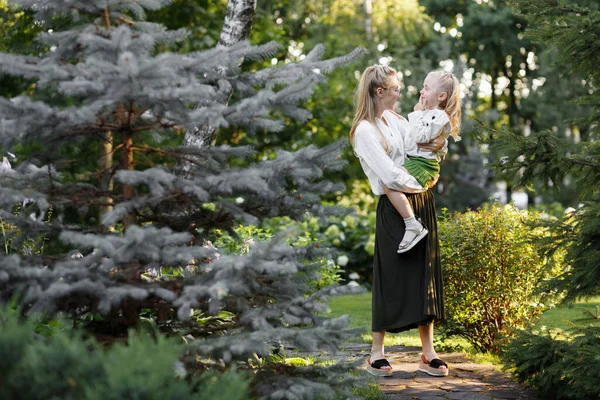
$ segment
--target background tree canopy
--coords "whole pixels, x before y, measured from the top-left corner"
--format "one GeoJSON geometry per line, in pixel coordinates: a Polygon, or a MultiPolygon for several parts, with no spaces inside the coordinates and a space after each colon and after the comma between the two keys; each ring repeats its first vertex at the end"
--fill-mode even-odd
{"type": "MultiPolygon", "coordinates": [[[[444,165],[437,196],[438,206],[460,211],[479,206],[491,196],[510,200],[512,193],[511,176],[484,168],[485,164],[501,157],[476,141],[478,121],[488,122],[495,126],[507,123],[525,135],[548,128],[569,140],[585,140],[588,134],[585,125],[564,123],[573,121],[589,112],[585,106],[569,106],[571,101],[591,89],[591,83],[552,64],[553,52],[539,43],[533,44],[523,34],[527,26],[526,20],[514,13],[514,7],[507,1],[410,0],[406,1],[384,0],[257,1],[254,25],[250,35],[251,44],[261,44],[274,40],[283,47],[271,59],[243,65],[248,71],[268,65],[277,65],[301,60],[318,44],[324,44],[326,57],[345,54],[360,45],[369,52],[360,62],[337,69],[304,105],[312,114],[312,118],[301,124],[287,118],[285,128],[279,132],[261,132],[251,136],[241,128],[221,129],[217,135],[217,143],[248,144],[257,148],[259,157],[271,157],[277,149],[296,149],[309,144],[324,145],[346,136],[351,122],[354,92],[359,72],[372,63],[387,63],[399,71],[403,81],[403,92],[398,104],[398,112],[407,114],[416,102],[423,78],[429,70],[441,68],[452,71],[461,79],[464,105],[463,142],[451,144],[450,156],[444,165]]],[[[183,41],[161,47],[183,53],[211,48],[217,43],[227,4],[226,0],[205,1],[175,0],[165,7],[148,13],[147,20],[163,23],[169,29],[185,28],[191,34],[183,41]]],[[[3,23],[0,32],[2,50],[20,53],[44,51],[32,39],[40,28],[26,12],[13,10],[3,1],[1,8],[3,23]]],[[[528,204],[547,210],[577,205],[568,178],[559,193],[538,192],[542,184],[533,183],[525,189],[528,204]]],[[[341,195],[349,193],[352,181],[365,179],[349,145],[343,155],[351,163],[338,177],[346,183],[347,191],[330,200],[339,201],[341,195]]],[[[27,89],[28,83],[20,79],[3,76],[2,94],[11,95],[27,89]]]]}
{"type": "MultiPolygon", "coordinates": [[[[438,190],[437,206],[459,211],[479,206],[493,196],[508,201],[512,195],[511,175],[488,170],[484,166],[500,157],[476,140],[479,120],[497,126],[508,123],[524,135],[547,128],[554,129],[558,135],[576,140],[587,134],[584,126],[566,126],[564,121],[576,119],[587,112],[585,107],[566,106],[575,98],[590,88],[590,83],[552,64],[553,54],[539,43],[533,44],[524,35],[527,21],[515,13],[509,1],[411,0],[407,1],[335,0],[306,1],[290,0],[257,3],[256,18],[249,40],[256,45],[272,39],[282,44],[282,50],[265,63],[275,65],[301,60],[317,43],[325,44],[326,56],[342,55],[358,45],[367,48],[368,54],[361,62],[333,71],[326,84],[320,85],[305,105],[313,117],[305,123],[298,124],[288,119],[285,130],[275,133],[260,133],[251,137],[241,129],[221,129],[217,137],[218,143],[250,144],[259,149],[260,157],[270,157],[277,148],[295,149],[310,143],[324,145],[347,135],[352,117],[354,92],[359,74],[365,67],[374,63],[387,63],[399,71],[403,81],[403,91],[398,103],[398,112],[407,114],[416,102],[423,78],[429,70],[440,68],[454,72],[461,79],[464,98],[463,142],[451,144],[450,156],[445,162],[438,190]]],[[[177,50],[184,52],[212,46],[217,40],[227,1],[196,1],[176,0],[167,7],[151,14],[149,18],[162,21],[170,28],[187,28],[193,33],[189,39],[177,45],[177,50]]],[[[554,210],[577,204],[567,179],[560,193],[539,192],[541,185],[534,183],[515,198],[519,204],[554,210]]],[[[365,179],[349,146],[343,155],[351,164],[340,176],[349,191],[354,181],[365,179]]],[[[248,70],[259,66],[247,65],[248,70]]]]}

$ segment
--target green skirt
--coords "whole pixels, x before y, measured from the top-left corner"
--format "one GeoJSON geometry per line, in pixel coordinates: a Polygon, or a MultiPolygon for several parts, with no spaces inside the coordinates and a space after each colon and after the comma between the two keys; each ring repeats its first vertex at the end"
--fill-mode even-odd
{"type": "Polygon", "coordinates": [[[372,293],[372,331],[401,332],[445,318],[442,276],[437,228],[436,210],[432,190],[417,194],[406,194],[416,216],[420,218],[429,231],[428,235],[409,251],[401,254],[395,252],[404,234],[405,226],[402,218],[385,195],[380,196],[376,215],[376,231],[373,270],[372,293]]]}
{"type": "Polygon", "coordinates": [[[419,183],[423,188],[427,188],[433,180],[440,172],[440,166],[438,161],[433,159],[429,159],[422,157],[408,157],[403,166],[419,183]]]}

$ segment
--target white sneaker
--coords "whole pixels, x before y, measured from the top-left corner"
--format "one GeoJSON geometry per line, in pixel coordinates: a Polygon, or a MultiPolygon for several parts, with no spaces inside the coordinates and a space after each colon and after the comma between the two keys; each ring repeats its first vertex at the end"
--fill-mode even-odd
{"type": "Polygon", "coordinates": [[[414,229],[406,229],[404,236],[401,242],[398,247],[397,253],[403,253],[408,251],[414,247],[418,242],[428,234],[428,230],[420,222],[420,228],[414,229]]]}

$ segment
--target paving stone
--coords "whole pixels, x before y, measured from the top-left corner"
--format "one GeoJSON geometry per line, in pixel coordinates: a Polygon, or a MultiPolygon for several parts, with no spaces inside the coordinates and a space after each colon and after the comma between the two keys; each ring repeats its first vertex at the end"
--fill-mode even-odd
{"type": "Polygon", "coordinates": [[[494,371],[496,370],[495,366],[487,364],[475,364],[471,362],[467,363],[462,363],[455,365],[454,369],[459,369],[463,371],[475,372],[488,371],[494,371]]]}
{"type": "Polygon", "coordinates": [[[508,399],[519,399],[520,397],[519,393],[516,392],[511,390],[490,390],[486,393],[490,394],[493,398],[508,399]]]}
{"type": "Polygon", "coordinates": [[[431,384],[427,383],[421,383],[412,381],[412,382],[408,384],[408,387],[411,388],[433,388],[431,384]]]}
{"type": "Polygon", "coordinates": [[[414,398],[411,396],[394,393],[384,393],[384,397],[387,399],[394,400],[411,400],[414,398]]]}
{"type": "Polygon", "coordinates": [[[463,384],[468,385],[475,385],[484,387],[488,388],[486,387],[493,386],[489,383],[483,382],[479,380],[465,380],[464,379],[463,384]]]}
{"type": "Polygon", "coordinates": [[[476,383],[463,383],[465,382],[457,384],[449,384],[439,385],[440,389],[452,392],[480,392],[488,390],[486,386],[480,385],[476,383]]]}
{"type": "Polygon", "coordinates": [[[440,385],[439,388],[446,391],[451,392],[457,392],[461,390],[461,385],[463,384],[446,384],[444,385],[440,385]]]}
{"type": "Polygon", "coordinates": [[[404,379],[408,379],[412,380],[413,379],[415,374],[411,372],[407,371],[404,371],[395,369],[394,371],[393,369],[392,377],[395,378],[404,379]]]}
{"type": "Polygon", "coordinates": [[[487,394],[481,393],[471,393],[457,392],[455,393],[451,393],[446,395],[447,400],[448,399],[457,400],[490,400],[493,398],[487,394]]]}
{"type": "Polygon", "coordinates": [[[385,352],[388,353],[406,353],[408,352],[420,354],[422,348],[415,346],[414,346],[392,345],[394,346],[388,346],[385,348],[385,352]]]}
{"type": "Polygon", "coordinates": [[[460,378],[469,379],[483,379],[485,375],[469,372],[456,371],[455,370],[454,375],[460,378]]]}
{"type": "Polygon", "coordinates": [[[445,392],[436,388],[431,388],[425,387],[421,388],[409,387],[399,392],[403,395],[407,395],[414,396],[420,398],[423,396],[445,396],[446,394],[445,392]]]}
{"type": "Polygon", "coordinates": [[[379,384],[383,387],[394,386],[392,387],[400,386],[404,386],[404,387],[410,384],[414,383],[412,379],[407,379],[397,378],[393,376],[392,377],[384,378],[380,379],[379,384]]]}
{"type": "Polygon", "coordinates": [[[450,377],[436,377],[430,376],[426,374],[418,374],[414,379],[414,381],[419,382],[429,383],[433,384],[437,386],[444,384],[448,384],[452,383],[457,384],[462,383],[461,379],[450,377]]]}
{"type": "Polygon", "coordinates": [[[503,384],[512,381],[510,375],[505,373],[497,372],[496,373],[489,375],[484,376],[483,381],[496,384],[503,384]]]}
{"type": "Polygon", "coordinates": [[[482,392],[487,391],[487,388],[484,386],[473,384],[464,384],[460,386],[460,390],[458,391],[465,392],[482,392]]]}
{"type": "Polygon", "coordinates": [[[508,382],[503,382],[503,384],[494,384],[494,389],[501,390],[513,390],[519,386],[516,382],[512,382],[506,381],[508,382]]]}

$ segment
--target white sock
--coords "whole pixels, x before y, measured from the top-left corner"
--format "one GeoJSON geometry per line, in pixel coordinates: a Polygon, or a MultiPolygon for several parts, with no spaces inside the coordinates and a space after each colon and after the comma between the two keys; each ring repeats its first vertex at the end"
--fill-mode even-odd
{"type": "Polygon", "coordinates": [[[414,215],[412,216],[404,219],[405,225],[407,230],[420,230],[422,226],[420,222],[416,219],[414,215]]]}

